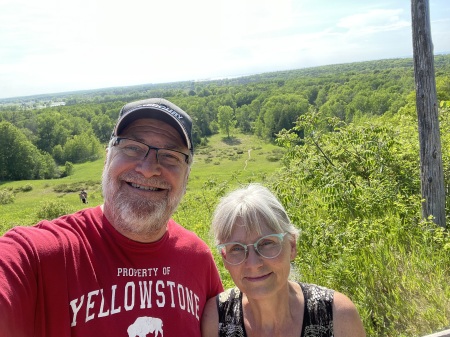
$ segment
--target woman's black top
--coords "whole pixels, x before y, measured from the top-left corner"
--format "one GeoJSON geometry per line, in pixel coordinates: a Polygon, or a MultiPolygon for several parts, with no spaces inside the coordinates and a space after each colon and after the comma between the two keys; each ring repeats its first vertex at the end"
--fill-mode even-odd
{"type": "MultiPolygon", "coordinates": [[[[300,337],[333,337],[333,322],[332,307],[334,291],[330,289],[312,284],[299,283],[303,292],[305,304],[302,330],[300,337]]],[[[231,288],[216,296],[219,316],[219,337],[247,337],[243,318],[242,301],[242,294],[238,288],[231,288]]]]}

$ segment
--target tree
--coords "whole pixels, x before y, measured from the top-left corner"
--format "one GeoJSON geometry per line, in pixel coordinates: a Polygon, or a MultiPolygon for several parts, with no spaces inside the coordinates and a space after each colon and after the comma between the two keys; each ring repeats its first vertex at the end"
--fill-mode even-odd
{"type": "Polygon", "coordinates": [[[252,131],[252,127],[256,117],[249,105],[242,105],[236,109],[236,115],[237,125],[242,132],[247,133],[252,131]]]}
{"type": "Polygon", "coordinates": [[[445,227],[445,195],[440,136],[435,76],[434,71],[433,48],[431,34],[429,8],[428,0],[412,0],[412,22],[414,67],[416,90],[416,106],[418,118],[419,141],[420,145],[421,188],[423,201],[422,204],[422,217],[427,218],[432,215],[436,224],[445,227]]]}
{"type": "Polygon", "coordinates": [[[60,113],[51,111],[53,112],[45,113],[39,115],[37,120],[38,124],[37,131],[38,129],[38,136],[39,138],[37,144],[38,148],[49,153],[51,153],[55,145],[60,144],[64,144],[70,134],[64,125],[64,122],[60,113]]]}
{"type": "Polygon", "coordinates": [[[234,120],[234,113],[233,109],[229,106],[220,106],[218,109],[218,121],[220,129],[226,133],[227,133],[227,137],[230,138],[230,129],[236,125],[236,120],[234,120]]]}
{"type": "Polygon", "coordinates": [[[54,161],[48,153],[41,153],[26,137],[22,132],[9,122],[0,122],[0,180],[16,180],[50,178],[54,178],[57,174],[56,166],[54,161]]]}
{"type": "Polygon", "coordinates": [[[64,160],[69,161],[73,163],[79,163],[84,162],[90,160],[97,160],[100,156],[101,148],[101,144],[95,136],[92,131],[77,135],[67,141],[63,148],[64,152],[64,160]]]}
{"type": "Polygon", "coordinates": [[[100,141],[101,142],[106,142],[110,139],[111,135],[111,131],[114,127],[115,121],[110,118],[107,115],[103,114],[102,115],[98,115],[92,118],[91,125],[92,123],[92,128],[96,136],[100,141]]]}
{"type": "Polygon", "coordinates": [[[283,129],[290,130],[293,126],[298,117],[307,112],[309,108],[309,104],[307,99],[299,95],[291,94],[284,94],[282,95],[275,95],[266,100],[261,108],[261,112],[263,125],[262,136],[266,137],[270,139],[274,139],[277,133],[283,129]]]}

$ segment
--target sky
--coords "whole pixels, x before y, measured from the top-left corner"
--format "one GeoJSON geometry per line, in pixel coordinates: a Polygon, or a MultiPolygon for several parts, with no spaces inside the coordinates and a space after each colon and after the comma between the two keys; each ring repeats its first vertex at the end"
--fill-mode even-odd
{"type": "MultiPolygon", "coordinates": [[[[155,83],[214,79],[326,65],[382,59],[412,57],[411,0],[165,0],[128,0],[122,1],[100,0],[0,0],[0,98],[155,83]]],[[[450,0],[429,0],[432,39],[435,53],[450,53],[450,0]]]]}

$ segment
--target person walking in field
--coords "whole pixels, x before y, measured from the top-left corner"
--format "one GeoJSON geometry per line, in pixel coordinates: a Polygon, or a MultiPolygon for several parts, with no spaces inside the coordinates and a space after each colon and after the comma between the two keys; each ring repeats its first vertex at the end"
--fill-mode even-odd
{"type": "Polygon", "coordinates": [[[83,204],[87,204],[88,203],[87,196],[88,195],[86,191],[84,189],[80,192],[79,197],[80,195],[80,199],[83,204]]]}
{"type": "Polygon", "coordinates": [[[86,209],[51,221],[44,220],[32,227],[15,227],[0,237],[0,337],[138,336],[144,336],[150,333],[166,337],[190,336],[201,337],[200,322],[206,301],[223,290],[218,271],[209,248],[198,236],[182,227],[171,218],[185,192],[193,158],[192,123],[188,114],[170,101],[158,98],[127,103],[121,110],[109,144],[102,177],[103,205],[86,209]]]}

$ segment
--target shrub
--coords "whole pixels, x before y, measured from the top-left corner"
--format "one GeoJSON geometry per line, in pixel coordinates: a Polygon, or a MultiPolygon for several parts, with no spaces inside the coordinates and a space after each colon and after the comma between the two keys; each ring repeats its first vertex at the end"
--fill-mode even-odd
{"type": "Polygon", "coordinates": [[[95,186],[99,184],[99,182],[90,181],[87,181],[83,182],[76,182],[69,184],[61,184],[54,186],[53,190],[57,193],[71,193],[78,192],[83,189],[87,189],[89,187],[95,186]]]}
{"type": "Polygon", "coordinates": [[[25,185],[20,187],[19,190],[22,192],[28,192],[32,190],[33,189],[32,185],[28,184],[25,185]]]}
{"type": "Polygon", "coordinates": [[[14,202],[15,197],[14,192],[11,191],[6,189],[2,189],[1,191],[0,189],[0,204],[4,205],[5,204],[9,204],[14,202]]]}
{"type": "Polygon", "coordinates": [[[50,220],[55,219],[63,215],[68,214],[73,212],[69,204],[66,203],[62,201],[49,200],[51,201],[46,201],[41,204],[41,208],[37,211],[37,218],[40,220],[45,219],[50,220]]]}
{"type": "Polygon", "coordinates": [[[68,161],[65,162],[64,176],[68,176],[72,175],[74,170],[74,166],[73,163],[72,163],[68,161]]]}
{"type": "Polygon", "coordinates": [[[286,208],[292,222],[300,228],[302,233],[298,249],[301,253],[294,261],[303,281],[322,285],[341,291],[350,297],[358,308],[368,336],[419,336],[448,326],[450,309],[449,300],[450,288],[448,284],[450,237],[448,231],[436,226],[430,220],[420,220],[421,197],[420,192],[417,134],[414,118],[399,114],[390,119],[389,124],[372,118],[371,123],[339,124],[328,123],[328,127],[334,126],[333,132],[325,132],[314,122],[314,116],[306,115],[298,121],[294,131],[306,130],[301,143],[295,132],[281,133],[278,140],[286,149],[286,154],[282,159],[284,166],[278,173],[271,186],[286,208]]]}
{"type": "Polygon", "coordinates": [[[265,158],[270,162],[276,162],[280,160],[281,159],[280,156],[272,154],[269,155],[265,158]]]}

